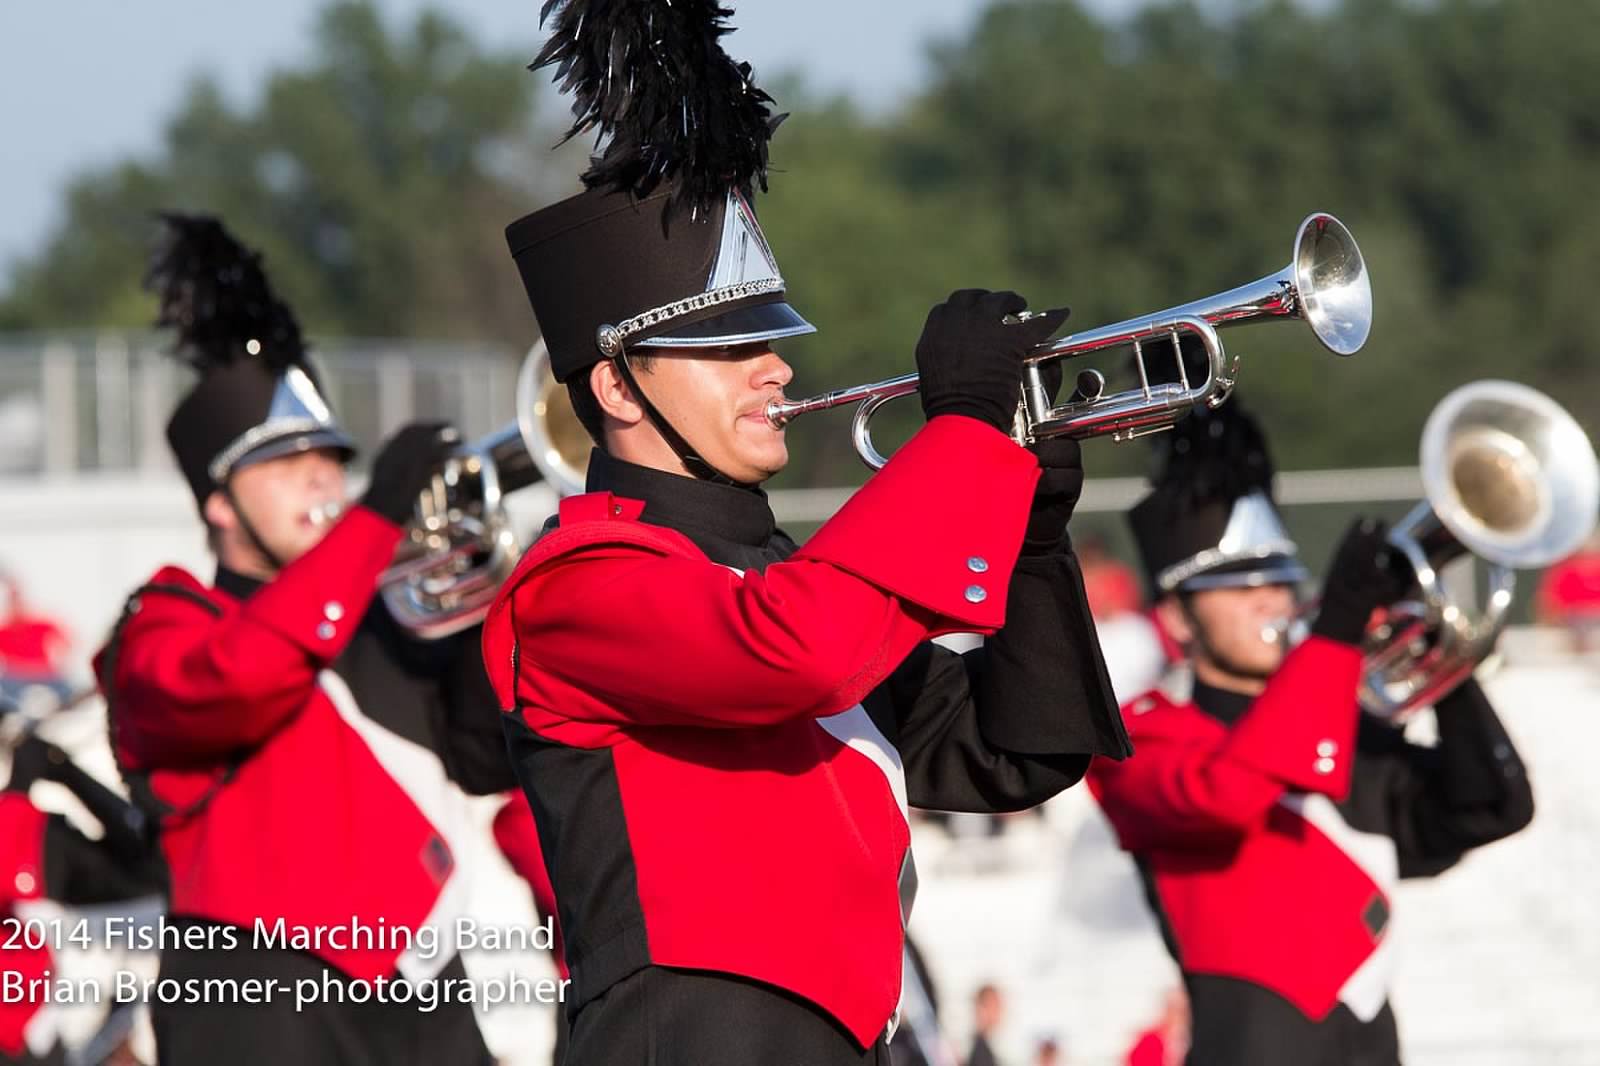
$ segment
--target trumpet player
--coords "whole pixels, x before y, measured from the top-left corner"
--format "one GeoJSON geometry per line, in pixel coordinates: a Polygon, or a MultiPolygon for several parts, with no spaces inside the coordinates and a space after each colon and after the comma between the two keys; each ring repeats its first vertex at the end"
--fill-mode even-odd
{"type": "Polygon", "coordinates": [[[1089,784],[1126,850],[1134,856],[1169,950],[1182,969],[1193,1014],[1191,1066],[1395,1066],[1401,1060],[1389,1002],[1390,908],[1399,878],[1435,875],[1455,864],[1468,850],[1517,832],[1532,819],[1533,800],[1523,765],[1482,690],[1470,678],[1438,702],[1439,743],[1434,749],[1409,744],[1399,728],[1357,708],[1364,638],[1372,613],[1405,595],[1412,578],[1378,522],[1357,520],[1336,547],[1308,639],[1288,651],[1281,622],[1295,612],[1297,587],[1307,575],[1271,501],[1271,466],[1261,431],[1234,399],[1217,411],[1192,415],[1167,442],[1165,468],[1130,518],[1162,624],[1183,646],[1194,682],[1187,699],[1158,690],[1137,697],[1124,710],[1138,754],[1124,763],[1095,762],[1089,784]]]}
{"type": "Polygon", "coordinates": [[[1128,752],[1065,530],[1082,485],[1078,445],[1063,439],[1032,453],[1009,439],[1026,353],[1060,326],[1064,310],[1007,325],[1026,305],[1015,293],[962,290],[932,311],[916,348],[926,426],[802,549],[778,528],[761,484],[787,463],[785,433],[765,416],[793,376],[771,342],[814,331],[794,308],[751,205],[771,127],[765,96],[718,46],[723,13],[710,6],[565,4],[542,60],[564,65],[580,112],[601,111],[611,146],[585,177],[588,190],[511,224],[507,235],[559,379],[594,440],[586,494],[570,497],[497,598],[484,627],[485,660],[505,708],[508,742],[548,860],[570,969],[568,1066],[740,1066],[756,1063],[886,1064],[901,990],[903,922],[914,886],[906,806],[995,812],[1032,806],[1081,779],[1092,754],[1128,752]],[[584,61],[598,42],[630,76],[621,115],[601,101],[610,79],[584,61]],[[929,643],[932,636],[966,629],[994,634],[985,648],[963,657],[929,643]],[[657,127],[650,102],[663,101],[671,115],[657,127]],[[655,137],[681,125],[689,144],[655,137]],[[692,95],[699,83],[741,87],[692,95]]]}
{"type": "Polygon", "coordinates": [[[467,791],[492,793],[513,786],[475,632],[431,644],[414,643],[389,618],[373,591],[417,499],[451,445],[436,424],[403,428],[378,452],[366,493],[339,518],[353,442],[327,409],[291,312],[271,291],[257,255],[239,244],[214,217],[167,215],[165,241],[149,277],[161,300],[158,324],[177,330],[177,349],[200,377],[171,418],[167,437],[204,522],[218,568],[210,585],[176,566],[162,569],[130,597],[122,620],[96,660],[116,754],[131,790],[157,824],[172,880],[160,975],[185,987],[254,980],[318,989],[311,997],[158,999],[151,1010],[163,1066],[206,1064],[489,1062],[471,1007],[454,999],[431,1011],[361,993],[355,983],[447,981],[464,973],[448,934],[465,892],[458,867],[467,791]]]}

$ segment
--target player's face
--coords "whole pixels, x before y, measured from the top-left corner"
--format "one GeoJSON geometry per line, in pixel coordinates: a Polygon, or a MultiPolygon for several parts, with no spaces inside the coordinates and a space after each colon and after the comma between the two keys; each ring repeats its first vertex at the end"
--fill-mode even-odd
{"type": "Polygon", "coordinates": [[[345,501],[345,471],[338,453],[330,449],[317,449],[251,464],[235,472],[229,482],[234,498],[261,539],[280,561],[287,564],[315,546],[326,533],[331,523],[319,518],[319,511],[328,505],[345,501]]]}
{"type": "Polygon", "coordinates": [[[740,483],[755,484],[770,478],[787,464],[788,454],[784,430],[771,426],[764,414],[769,401],[781,397],[794,372],[764,341],[749,344],[711,349],[662,349],[647,374],[641,376],[641,386],[671,425],[684,437],[694,451],[715,469],[740,483]]]}
{"type": "Polygon", "coordinates": [[[1188,639],[1178,638],[1189,647],[1199,673],[1207,673],[1203,666],[1244,681],[1263,681],[1277,670],[1284,656],[1284,641],[1272,637],[1275,627],[1294,611],[1296,606],[1293,585],[1276,584],[1250,588],[1221,588],[1201,590],[1190,595],[1184,613],[1190,633],[1188,639]]]}

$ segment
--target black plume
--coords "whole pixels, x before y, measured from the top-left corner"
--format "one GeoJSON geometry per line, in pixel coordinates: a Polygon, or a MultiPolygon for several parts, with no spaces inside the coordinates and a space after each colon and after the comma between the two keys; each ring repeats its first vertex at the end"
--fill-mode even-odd
{"type": "Polygon", "coordinates": [[[160,304],[156,327],[172,327],[178,332],[174,354],[200,370],[231,363],[242,357],[256,358],[275,371],[302,364],[305,350],[300,328],[289,308],[275,296],[261,267],[261,256],[238,242],[214,216],[163,212],[159,216],[165,225],[164,236],[145,277],[145,287],[158,295],[160,304]]]}
{"type": "Polygon", "coordinates": [[[719,44],[732,11],[712,0],[547,0],[541,11],[541,26],[554,15],[552,35],[529,68],[535,70],[554,64],[561,91],[573,93],[575,122],[562,141],[593,129],[604,148],[583,177],[586,187],[607,187],[643,198],[664,182],[675,187],[664,212],[664,222],[685,205],[696,215],[710,211],[733,186],[749,197],[756,182],[765,191],[769,139],[781,117],[770,115],[771,97],[752,83],[750,65],[733,61],[719,44]]]}
{"type": "Polygon", "coordinates": [[[1234,396],[1215,409],[1199,409],[1179,421],[1172,431],[1155,436],[1157,472],[1152,482],[1185,498],[1192,507],[1219,500],[1229,502],[1259,490],[1271,494],[1274,470],[1261,426],[1234,396]]]}

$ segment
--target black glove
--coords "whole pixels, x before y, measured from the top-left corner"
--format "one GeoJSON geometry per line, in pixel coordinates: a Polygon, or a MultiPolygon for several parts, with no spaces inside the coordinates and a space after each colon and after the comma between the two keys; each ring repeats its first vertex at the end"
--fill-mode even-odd
{"type": "Polygon", "coordinates": [[[1388,542],[1385,524],[1369,518],[1357,518],[1349,528],[1337,548],[1325,579],[1319,612],[1311,630],[1313,634],[1360,646],[1373,610],[1394,603],[1406,592],[1410,582],[1403,555],[1388,542]]]}
{"type": "Polygon", "coordinates": [[[55,746],[30,733],[12,752],[10,777],[3,791],[26,794],[35,781],[52,779],[66,760],[66,754],[55,746]]]}
{"type": "Polygon", "coordinates": [[[1015,293],[971,289],[954,292],[946,302],[931,309],[916,350],[921,401],[927,419],[948,413],[974,417],[1009,434],[1020,396],[1023,356],[1054,334],[1070,312],[1065,308],[1051,310],[1018,324],[1005,324],[1005,316],[1018,314],[1026,309],[1026,301],[1015,293]]]}
{"type": "Polygon", "coordinates": [[[1084,477],[1079,442],[1069,438],[1055,438],[1040,442],[1032,448],[1038,458],[1042,473],[1036,486],[1021,553],[1024,556],[1048,555],[1058,549],[1083,487],[1084,477]]]}
{"type": "Polygon", "coordinates": [[[459,435],[445,423],[413,423],[398,430],[384,445],[375,458],[367,490],[361,500],[363,505],[397,524],[404,524],[412,518],[418,498],[459,442],[459,435]]]}
{"type": "MultiPolygon", "coordinates": [[[[1022,556],[1039,556],[1051,554],[1059,548],[1069,521],[1081,494],[1084,479],[1079,442],[1068,438],[1055,438],[1038,442],[1032,447],[1041,468],[1041,476],[1036,486],[1021,552],[1022,556]]],[[[1058,359],[1041,364],[1040,370],[1047,397],[1054,403],[1062,384],[1062,364],[1058,359]]]]}

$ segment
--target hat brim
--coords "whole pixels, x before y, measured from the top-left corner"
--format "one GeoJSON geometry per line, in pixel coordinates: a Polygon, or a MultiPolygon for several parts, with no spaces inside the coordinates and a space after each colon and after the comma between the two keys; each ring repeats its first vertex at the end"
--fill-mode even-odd
{"type": "Polygon", "coordinates": [[[348,462],[356,456],[358,450],[353,439],[341,430],[333,427],[326,427],[313,430],[296,432],[266,441],[249,451],[233,464],[232,471],[272,459],[319,449],[331,449],[340,453],[342,462],[348,462]]]}
{"type": "Polygon", "coordinates": [[[1271,585],[1298,584],[1309,579],[1310,573],[1298,559],[1284,555],[1272,555],[1260,559],[1232,561],[1194,575],[1179,583],[1174,591],[1187,592],[1218,588],[1247,588],[1271,585]]]}
{"type": "Polygon", "coordinates": [[[775,301],[736,308],[720,314],[671,329],[667,332],[630,343],[630,347],[719,347],[774,340],[813,333],[817,330],[784,301],[775,301]]]}

